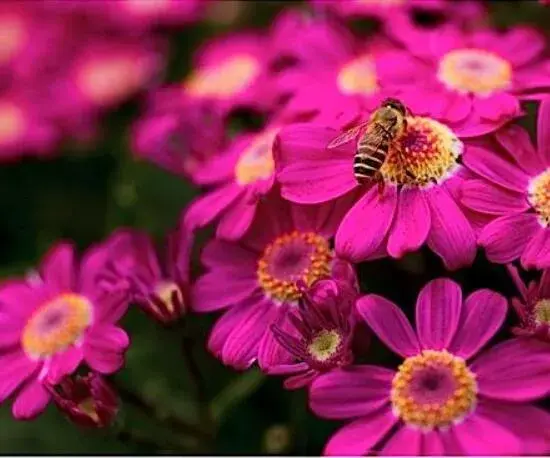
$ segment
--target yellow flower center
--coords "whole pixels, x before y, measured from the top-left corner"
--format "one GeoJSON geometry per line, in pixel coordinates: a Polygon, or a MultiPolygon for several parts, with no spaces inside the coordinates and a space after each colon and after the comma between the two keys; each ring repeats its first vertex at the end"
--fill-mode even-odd
{"type": "Polygon", "coordinates": [[[241,92],[250,85],[260,72],[260,65],[256,58],[248,55],[237,55],[229,58],[215,66],[211,66],[197,70],[191,74],[184,84],[185,89],[191,94],[196,96],[203,97],[228,98],[241,92]]]}
{"type": "Polygon", "coordinates": [[[260,285],[268,296],[278,301],[285,302],[293,302],[298,300],[301,295],[296,283],[300,280],[309,286],[315,281],[329,275],[333,255],[327,240],[320,235],[310,232],[305,233],[296,231],[281,236],[265,248],[262,258],[258,261],[257,277],[260,285]]]}
{"type": "Polygon", "coordinates": [[[550,222],[550,168],[549,168],[531,180],[528,189],[528,198],[529,202],[538,215],[540,223],[546,228],[550,222]]]}
{"type": "Polygon", "coordinates": [[[438,427],[445,427],[453,423],[459,422],[475,408],[477,392],[477,386],[475,375],[471,372],[462,358],[453,355],[445,350],[441,351],[425,350],[422,353],[408,358],[402,363],[392,381],[391,400],[394,413],[406,423],[427,430],[438,427]]]}
{"type": "Polygon", "coordinates": [[[335,330],[329,330],[323,329],[314,337],[307,347],[309,354],[318,361],[325,362],[337,353],[342,341],[340,334],[335,330]]]}
{"type": "Polygon", "coordinates": [[[24,23],[20,18],[15,15],[8,14],[0,17],[0,64],[7,62],[19,52],[23,46],[27,35],[27,31],[24,23]]]}
{"type": "Polygon", "coordinates": [[[274,169],[274,163],[272,153],[273,142],[277,134],[279,129],[272,129],[261,134],[257,135],[250,145],[243,151],[235,167],[235,176],[236,180],[239,185],[247,185],[254,182],[267,179],[272,176],[274,169]]]}
{"type": "Polygon", "coordinates": [[[14,104],[9,102],[0,102],[0,145],[13,143],[22,137],[24,133],[26,124],[24,114],[20,108],[14,104]]]}
{"type": "Polygon", "coordinates": [[[44,304],[33,313],[24,328],[21,340],[23,349],[28,356],[33,359],[42,359],[53,355],[76,343],[91,323],[93,314],[92,305],[86,297],[72,293],[65,293],[44,304]]]}
{"type": "Polygon", "coordinates": [[[352,95],[356,94],[368,96],[378,91],[378,86],[375,65],[369,55],[362,55],[343,66],[337,76],[337,83],[341,92],[352,95]]]}
{"type": "Polygon", "coordinates": [[[454,50],[444,55],[439,64],[438,75],[439,80],[449,88],[457,91],[461,93],[472,93],[483,96],[487,96],[496,91],[505,90],[510,86],[512,77],[512,67],[510,63],[495,53],[480,49],[471,49],[467,48],[454,50]]]}
{"type": "Polygon", "coordinates": [[[430,118],[420,117],[408,117],[406,130],[391,146],[385,162],[380,170],[385,180],[395,184],[402,184],[422,186],[445,179],[454,171],[458,159],[462,152],[463,144],[448,127],[430,118]]]}
{"type": "Polygon", "coordinates": [[[535,320],[538,325],[545,324],[550,324],[550,299],[542,299],[536,303],[533,311],[535,320]]]}
{"type": "MultiPolygon", "coordinates": [[[[174,303],[171,298],[175,292],[178,302],[183,303],[183,295],[181,290],[177,284],[173,282],[161,282],[156,288],[155,292],[158,297],[163,303],[168,311],[173,314],[174,310],[174,303]]],[[[150,306],[154,308],[157,307],[154,301],[150,301],[150,306]]]]}

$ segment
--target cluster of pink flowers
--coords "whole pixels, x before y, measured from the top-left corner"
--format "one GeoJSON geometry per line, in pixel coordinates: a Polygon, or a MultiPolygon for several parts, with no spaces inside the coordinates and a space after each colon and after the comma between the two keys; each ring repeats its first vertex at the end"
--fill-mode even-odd
{"type": "MultiPolygon", "coordinates": [[[[13,395],[15,418],[33,418],[52,400],[77,422],[105,425],[116,412],[115,395],[99,377],[121,369],[129,336],[116,324],[132,302],[166,325],[190,312],[221,312],[208,337],[208,350],[229,367],[244,371],[256,363],[265,374],[285,376],[286,389],[307,388],[311,411],[323,418],[351,420],[328,440],[325,454],[454,455],[542,454],[550,452],[550,414],[533,403],[550,394],[550,102],[550,66],[545,39],[537,30],[522,25],[502,32],[490,27],[486,9],[476,2],[412,1],[406,2],[310,2],[307,10],[284,10],[265,32],[246,31],[212,39],[197,52],[191,71],[180,84],[153,90],[143,117],[134,125],[134,154],[206,189],[190,204],[159,254],[147,233],[122,228],[76,261],[73,247],[61,243],[49,253],[36,275],[7,282],[0,289],[0,317],[3,323],[1,401],[13,395]],[[497,292],[482,288],[464,295],[461,286],[444,275],[427,283],[418,294],[413,327],[398,304],[360,288],[355,265],[382,258],[399,259],[426,246],[440,259],[442,272],[471,267],[477,255],[507,267],[519,294],[510,301],[497,292]],[[343,131],[364,122],[391,97],[409,108],[402,133],[390,143],[376,181],[361,183],[353,173],[357,139],[329,148],[329,144],[343,131]],[[369,342],[375,336],[404,361],[395,369],[369,364],[369,342]],[[196,231],[215,224],[216,232],[200,251],[201,275],[192,276],[189,265],[196,231]],[[523,102],[537,103],[536,146],[516,121],[524,116],[523,102]],[[383,27],[366,37],[351,31],[349,20],[358,17],[376,18],[383,27]],[[540,281],[525,285],[519,268],[544,270],[540,281]],[[234,120],[261,119],[261,125],[233,132],[234,120]],[[512,329],[504,326],[509,309],[517,315],[512,329]],[[82,378],[73,374],[84,363],[92,373],[82,378]],[[419,25],[418,12],[438,19],[419,25]],[[489,345],[497,332],[510,338],[489,345]],[[82,399],[93,402],[86,412],[82,399]]],[[[95,102],[114,101],[109,84],[107,94],[96,88],[95,102]]]]}

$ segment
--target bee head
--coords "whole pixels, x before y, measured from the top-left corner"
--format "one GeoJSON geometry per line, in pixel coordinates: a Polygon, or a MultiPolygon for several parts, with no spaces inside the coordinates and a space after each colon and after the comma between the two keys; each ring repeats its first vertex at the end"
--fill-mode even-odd
{"type": "Polygon", "coordinates": [[[408,112],[408,111],[406,107],[400,100],[392,98],[387,98],[382,102],[382,106],[385,107],[391,108],[399,112],[401,115],[406,116],[408,112]]]}

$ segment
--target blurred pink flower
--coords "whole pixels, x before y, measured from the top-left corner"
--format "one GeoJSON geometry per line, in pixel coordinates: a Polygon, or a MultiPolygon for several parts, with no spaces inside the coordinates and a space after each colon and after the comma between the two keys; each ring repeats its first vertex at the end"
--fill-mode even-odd
{"type": "Polygon", "coordinates": [[[123,367],[124,353],[129,344],[128,335],[116,324],[127,309],[126,295],[124,291],[107,293],[96,285],[98,272],[104,267],[109,248],[108,241],[88,250],[81,262],[76,261],[74,247],[67,243],[60,243],[53,247],[41,264],[38,276],[26,281],[17,279],[6,282],[0,286],[0,307],[2,331],[1,343],[3,350],[1,358],[2,374],[0,385],[0,401],[4,401],[12,395],[16,398],[11,411],[16,419],[30,419],[42,412],[51,398],[51,393],[45,388],[44,382],[55,384],[65,376],[74,372],[82,360],[95,371],[102,373],[112,373],[123,367]]]}
{"type": "Polygon", "coordinates": [[[238,369],[246,369],[257,360],[262,368],[288,360],[289,356],[277,343],[269,329],[271,324],[277,321],[280,327],[288,329],[287,311],[296,305],[301,296],[301,282],[310,285],[318,279],[330,277],[335,258],[329,242],[343,213],[349,208],[350,195],[336,203],[319,206],[303,206],[291,205],[272,192],[257,209],[255,220],[244,238],[237,243],[216,239],[208,243],[202,253],[201,259],[208,271],[197,280],[193,288],[191,305],[196,312],[207,312],[228,309],[214,326],[209,337],[208,348],[226,364],[238,369]]]}
{"type": "Polygon", "coordinates": [[[527,132],[519,126],[510,126],[500,130],[494,135],[500,146],[470,146],[464,157],[464,164],[480,178],[467,180],[461,190],[461,203],[475,212],[490,216],[494,219],[482,229],[477,242],[484,248],[490,262],[508,263],[519,258],[525,268],[543,268],[550,267],[550,231],[548,227],[550,220],[550,99],[545,99],[539,106],[537,149],[533,146],[527,132]]]}
{"type": "Polygon", "coordinates": [[[542,35],[534,29],[517,27],[505,33],[485,29],[467,33],[459,30],[455,27],[447,27],[427,40],[425,36],[409,44],[410,52],[418,58],[413,66],[410,59],[404,60],[402,65],[407,65],[410,76],[410,84],[402,89],[399,96],[411,108],[412,112],[419,115],[426,114],[448,124],[463,136],[479,136],[494,131],[521,115],[520,99],[538,98],[550,85],[550,66],[543,56],[545,41],[542,35]]]}
{"type": "Polygon", "coordinates": [[[315,413],[325,418],[354,420],[333,435],[323,451],[327,455],[364,455],[376,451],[386,455],[523,455],[547,453],[550,449],[550,436],[545,432],[550,423],[550,414],[526,403],[546,396],[550,391],[550,348],[548,344],[531,339],[518,338],[499,343],[469,362],[498,330],[504,321],[507,309],[505,297],[487,289],[475,291],[463,301],[461,288],[451,280],[442,278],[429,282],[419,294],[416,306],[416,333],[404,314],[395,304],[379,296],[369,295],[358,300],[356,308],[378,337],[394,352],[405,359],[396,371],[377,366],[357,365],[333,371],[316,379],[310,389],[310,406],[315,413]]]}
{"type": "Polygon", "coordinates": [[[80,426],[95,428],[103,428],[109,426],[118,412],[119,406],[119,401],[115,392],[101,375],[91,372],[84,376],[76,375],[72,377],[65,377],[57,386],[50,389],[55,404],[61,412],[65,414],[72,422],[80,426]]]}
{"type": "Polygon", "coordinates": [[[114,289],[127,288],[131,302],[135,302],[147,313],[155,319],[163,323],[170,323],[178,319],[188,311],[189,275],[190,251],[192,247],[192,235],[181,226],[169,234],[163,252],[158,252],[151,237],[144,233],[136,230],[126,229],[117,230],[113,236],[106,268],[100,279],[100,285],[106,289],[114,289]]]}
{"type": "Polygon", "coordinates": [[[462,152],[462,143],[449,128],[430,118],[409,117],[407,132],[399,140],[401,149],[405,152],[406,168],[414,178],[406,174],[395,150],[391,150],[381,171],[385,183],[383,195],[378,185],[359,185],[353,173],[353,159],[356,149],[356,142],[352,141],[329,151],[326,146],[340,133],[332,128],[314,124],[295,124],[281,130],[275,149],[276,178],[281,185],[282,196],[294,202],[304,204],[317,204],[330,201],[355,189],[363,195],[343,218],[336,234],[335,248],[338,255],[353,262],[375,259],[388,255],[398,258],[421,247],[425,243],[441,257],[447,268],[452,270],[471,264],[476,254],[475,233],[457,202],[457,193],[462,181],[462,168],[457,162],[462,152]]]}

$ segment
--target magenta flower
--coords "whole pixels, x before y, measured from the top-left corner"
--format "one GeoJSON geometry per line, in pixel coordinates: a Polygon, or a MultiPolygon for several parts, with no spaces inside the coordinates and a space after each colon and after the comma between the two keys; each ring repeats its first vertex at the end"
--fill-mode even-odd
{"type": "Polygon", "coordinates": [[[357,365],[333,371],[314,380],[310,392],[310,405],[315,413],[325,418],[355,419],[331,437],[325,449],[326,455],[362,455],[375,451],[388,455],[523,455],[547,453],[550,449],[550,436],[544,433],[550,422],[550,414],[527,403],[543,397],[550,392],[549,345],[533,339],[516,338],[500,343],[471,360],[497,331],[505,319],[507,305],[504,297],[489,290],[477,290],[463,300],[460,286],[448,279],[437,279],[427,284],[420,293],[416,305],[416,333],[402,311],[393,303],[379,296],[369,294],[357,302],[358,311],[379,338],[393,351],[405,359],[397,370],[367,365],[357,365]]]}
{"type": "Polygon", "coordinates": [[[334,129],[314,124],[297,124],[285,128],[280,132],[275,150],[275,163],[283,197],[300,204],[315,204],[330,201],[357,188],[363,195],[344,217],[337,231],[335,245],[337,255],[356,263],[388,255],[398,259],[406,253],[416,250],[425,243],[442,259],[448,269],[455,269],[472,263],[476,252],[475,236],[472,228],[456,201],[457,190],[462,182],[458,160],[462,151],[462,144],[450,129],[430,118],[413,117],[409,119],[407,131],[400,139],[400,147],[405,153],[405,165],[414,178],[405,173],[396,152],[392,151],[381,170],[386,184],[382,195],[378,186],[359,186],[353,174],[353,162],[356,146],[354,141],[332,150],[326,147],[339,133],[334,129]]]}
{"type": "Polygon", "coordinates": [[[283,382],[286,389],[296,389],[309,385],[316,377],[335,368],[346,366],[353,361],[353,342],[355,323],[354,303],[358,295],[357,280],[352,266],[344,261],[340,261],[343,275],[333,269],[333,278],[317,280],[310,288],[303,291],[299,306],[294,310],[289,310],[287,319],[291,325],[290,329],[284,330],[276,322],[270,326],[276,340],[294,359],[291,363],[274,365],[267,368],[269,374],[290,376],[283,382]]]}
{"type": "Polygon", "coordinates": [[[218,219],[217,236],[227,240],[238,240],[248,229],[254,219],[259,203],[272,188],[274,181],[274,165],[272,151],[274,140],[280,128],[278,124],[274,123],[258,133],[250,134],[243,134],[236,138],[225,153],[214,158],[202,168],[196,170],[193,176],[195,182],[218,185],[212,191],[195,199],[186,212],[185,224],[191,231],[207,225],[218,219]]]}
{"type": "Polygon", "coordinates": [[[100,284],[106,289],[114,289],[127,288],[131,301],[136,303],[147,313],[155,319],[163,323],[169,323],[175,321],[187,312],[188,306],[189,282],[189,259],[192,242],[191,234],[181,226],[170,234],[167,238],[163,252],[158,254],[153,241],[147,234],[134,230],[118,230],[113,236],[106,268],[101,277],[100,284]]]}
{"type": "Polygon", "coordinates": [[[448,27],[436,33],[428,40],[424,35],[410,42],[409,49],[419,59],[413,67],[409,60],[402,62],[409,67],[410,85],[402,90],[401,97],[416,115],[427,114],[449,125],[464,136],[479,136],[496,130],[521,114],[520,100],[539,97],[550,85],[550,67],[542,55],[545,47],[545,40],[536,30],[517,27],[505,33],[498,33],[487,29],[466,33],[455,27],[448,27]]]}
{"type": "Polygon", "coordinates": [[[216,239],[208,243],[202,253],[201,261],[208,270],[196,282],[192,291],[192,308],[199,313],[227,309],[212,329],[208,344],[208,349],[226,364],[238,369],[246,369],[257,360],[264,369],[271,365],[289,360],[288,354],[278,345],[269,329],[271,324],[277,322],[282,329],[287,329],[286,312],[296,306],[302,294],[300,286],[301,282],[309,286],[318,279],[330,277],[336,259],[330,246],[329,239],[333,234],[353,195],[334,203],[321,206],[304,206],[292,205],[280,199],[274,191],[258,207],[254,222],[245,236],[237,243],[216,239]]]}
{"type": "Polygon", "coordinates": [[[480,178],[466,181],[463,187],[461,201],[464,205],[481,214],[492,216],[493,220],[483,228],[478,237],[478,243],[485,249],[488,260],[498,263],[507,263],[520,258],[523,267],[543,269],[550,266],[550,233],[548,226],[550,219],[550,139],[548,135],[550,122],[550,100],[546,99],[540,104],[537,130],[538,136],[536,149],[532,144],[527,132],[518,126],[510,126],[497,132],[495,137],[500,145],[493,144],[469,148],[464,158],[464,164],[480,178]]]}
{"type": "Polygon", "coordinates": [[[95,428],[101,428],[109,426],[113,421],[118,411],[119,405],[119,401],[115,392],[105,380],[102,376],[94,372],[91,372],[84,376],[65,377],[56,387],[51,387],[50,390],[56,407],[74,423],[80,426],[95,428]]]}
{"type": "Polygon", "coordinates": [[[55,383],[74,371],[82,361],[95,371],[102,373],[113,373],[122,367],[129,340],[127,334],[116,324],[126,311],[127,305],[125,291],[112,291],[108,293],[97,286],[96,281],[99,273],[104,266],[109,249],[109,242],[90,248],[80,263],[76,261],[74,247],[67,243],[60,243],[53,247],[41,264],[38,277],[30,281],[15,279],[0,286],[0,312],[2,331],[1,345],[3,350],[1,358],[2,374],[0,386],[0,402],[13,395],[15,399],[12,410],[14,417],[18,419],[29,419],[43,411],[51,398],[51,393],[44,387],[44,382],[55,383]]]}

